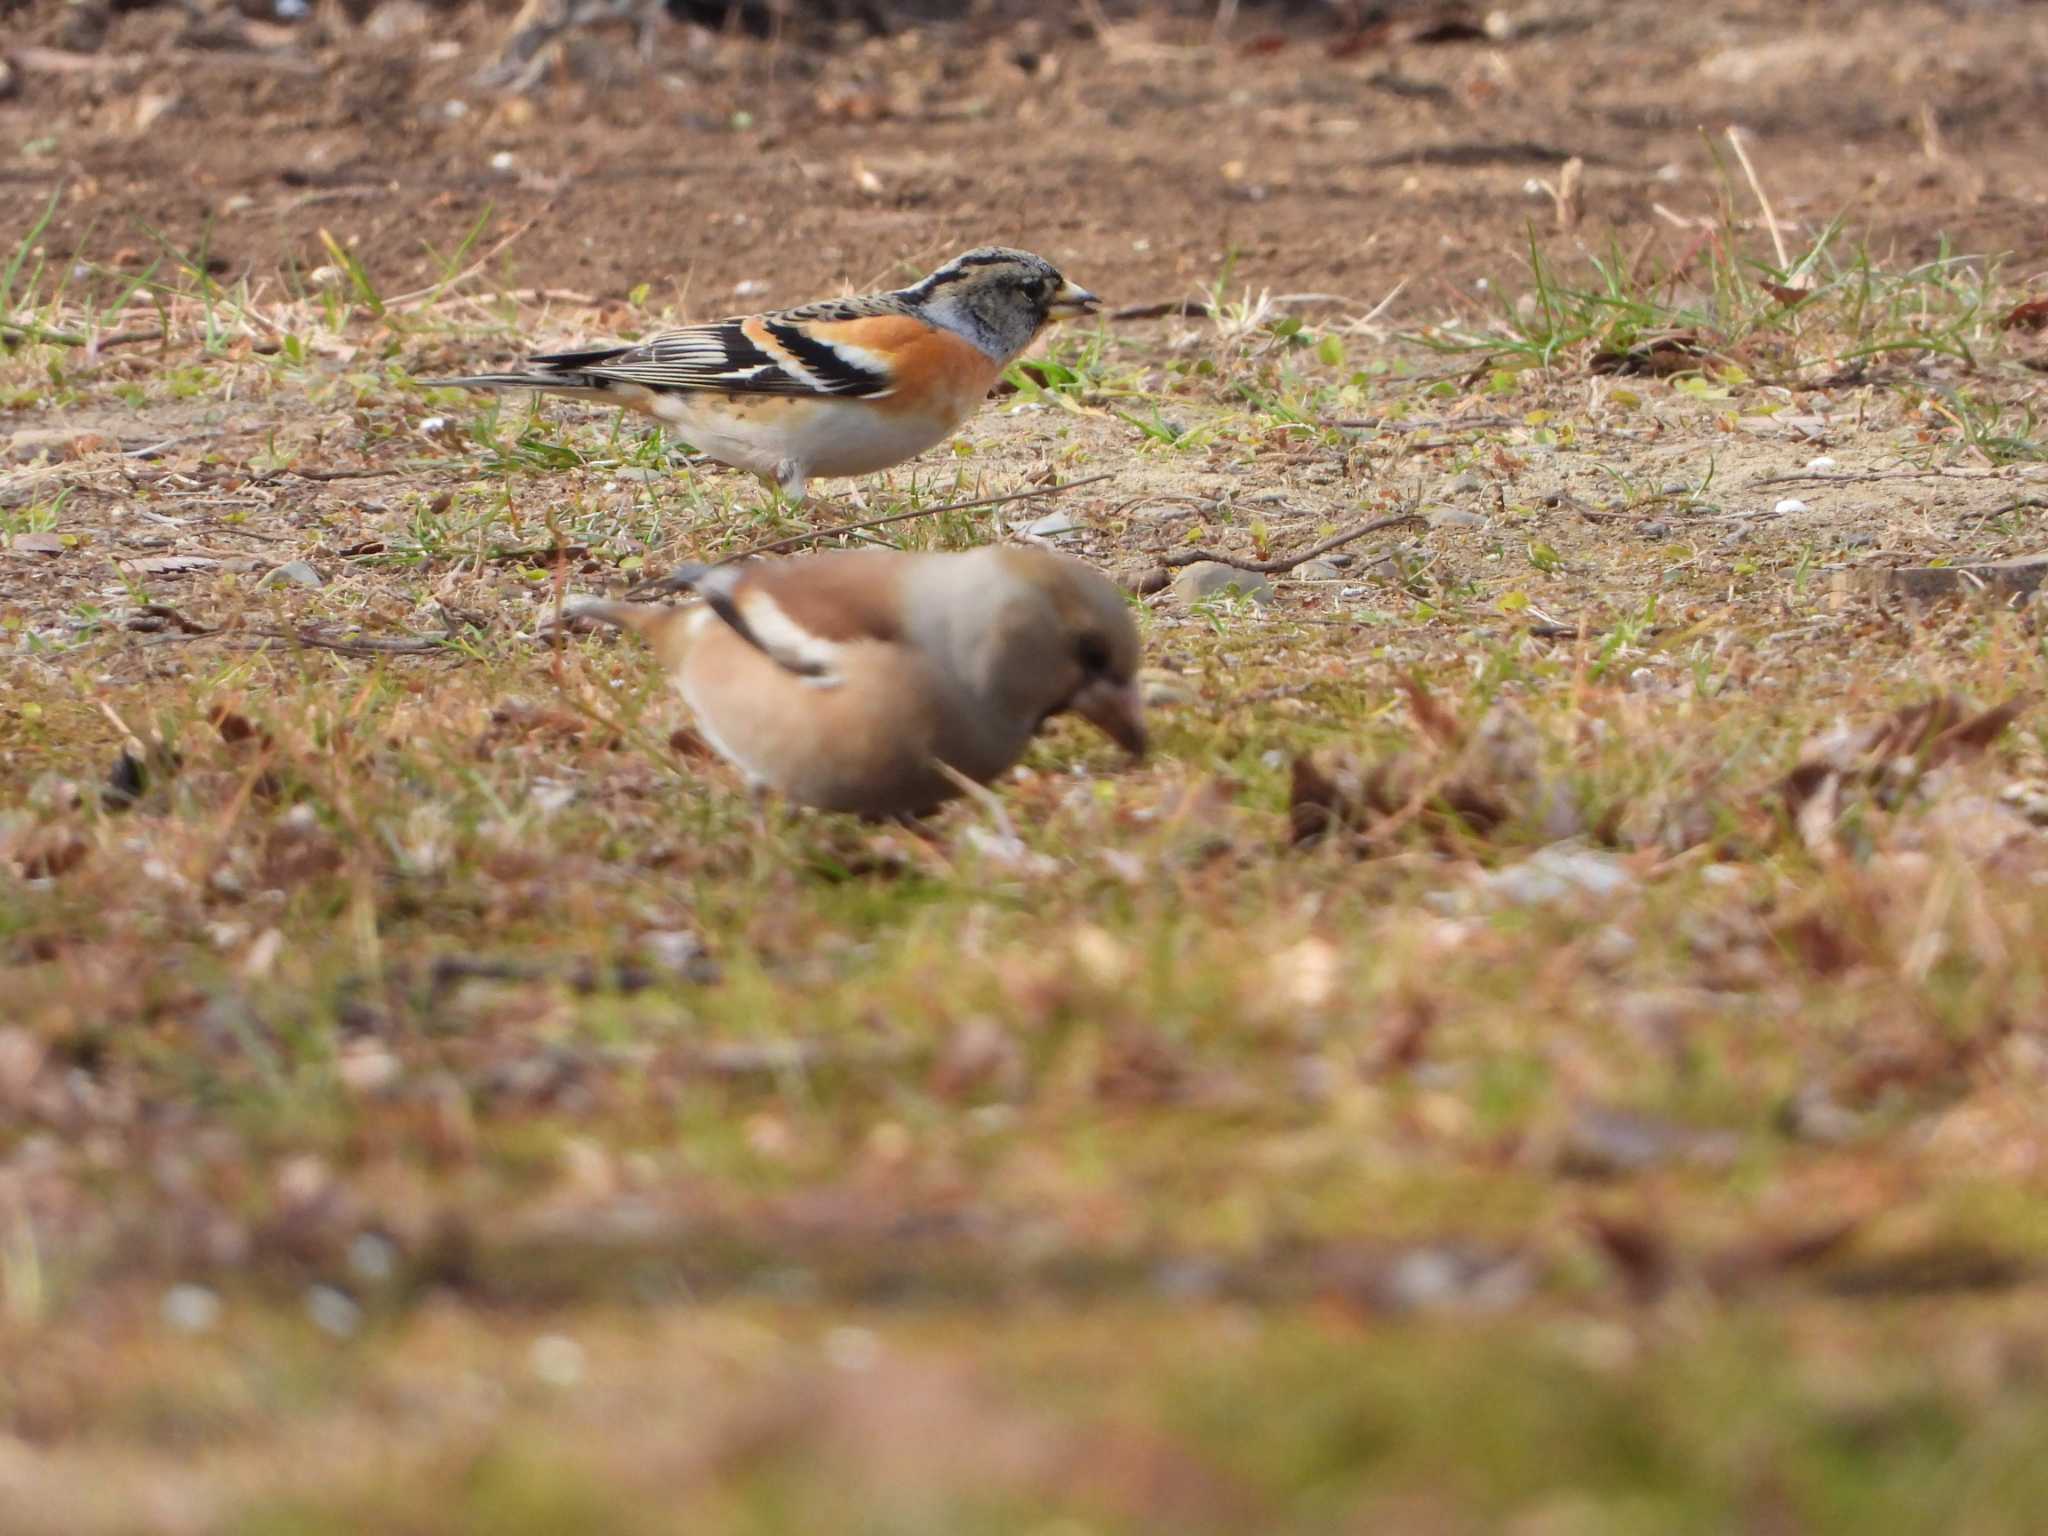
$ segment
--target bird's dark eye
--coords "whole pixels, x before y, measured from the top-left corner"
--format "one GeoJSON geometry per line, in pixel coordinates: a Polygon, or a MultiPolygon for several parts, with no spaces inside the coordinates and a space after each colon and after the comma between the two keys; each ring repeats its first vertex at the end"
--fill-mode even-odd
{"type": "Polygon", "coordinates": [[[1111,662],[1110,650],[1105,640],[1100,635],[1088,634],[1080,637],[1077,643],[1077,657],[1083,670],[1091,675],[1104,673],[1109,669],[1111,662]]]}

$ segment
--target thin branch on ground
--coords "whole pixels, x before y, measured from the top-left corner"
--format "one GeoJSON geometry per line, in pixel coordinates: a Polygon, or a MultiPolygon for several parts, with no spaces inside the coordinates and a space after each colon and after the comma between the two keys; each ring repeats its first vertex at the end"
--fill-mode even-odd
{"type": "Polygon", "coordinates": [[[1113,478],[1113,472],[1103,472],[1060,483],[1014,492],[917,509],[868,520],[808,531],[747,549],[716,562],[720,565],[800,547],[804,545],[917,518],[1049,497],[1113,478]]]}
{"type": "Polygon", "coordinates": [[[1203,548],[1180,551],[1165,557],[1159,565],[1121,578],[1126,589],[1142,596],[1157,592],[1172,584],[1172,571],[1206,561],[1257,574],[1285,574],[1312,559],[1372,534],[1398,526],[1427,523],[1420,513],[1410,512],[1377,519],[1342,531],[1292,555],[1260,561],[1203,548]]]}
{"type": "Polygon", "coordinates": [[[294,468],[279,469],[253,478],[251,483],[264,484],[284,476],[316,482],[392,477],[410,472],[404,468],[374,468],[363,467],[305,470],[294,468]]]}
{"type": "Polygon", "coordinates": [[[1479,430],[1524,425],[1520,418],[1503,415],[1483,415],[1467,417],[1398,418],[1394,417],[1333,419],[1323,424],[1329,427],[1344,430],[1377,430],[1386,432],[1403,433],[1430,430],[1479,430]]]}
{"type": "Polygon", "coordinates": [[[158,636],[158,642],[212,638],[260,647],[277,642],[308,649],[325,650],[348,656],[371,657],[440,654],[448,652],[457,634],[453,628],[440,635],[329,635],[312,626],[290,628],[261,625],[206,625],[165,604],[149,603],[140,606],[136,617],[126,625],[131,630],[165,625],[177,633],[158,636]]]}
{"type": "Polygon", "coordinates": [[[1746,482],[1751,486],[1758,487],[1800,483],[1850,483],[1899,480],[1966,479],[1976,480],[2021,478],[1986,469],[1931,469],[1925,470],[1850,471],[1805,471],[1765,477],[1746,482]]]}
{"type": "Polygon", "coordinates": [[[123,331],[100,336],[84,333],[54,330],[30,322],[0,320],[0,333],[22,337],[30,341],[62,346],[100,349],[163,339],[166,333],[161,329],[123,331]]]}

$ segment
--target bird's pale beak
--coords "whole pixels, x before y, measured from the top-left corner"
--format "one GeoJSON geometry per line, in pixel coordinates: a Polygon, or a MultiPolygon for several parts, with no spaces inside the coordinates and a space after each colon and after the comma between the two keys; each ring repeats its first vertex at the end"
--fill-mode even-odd
{"type": "Polygon", "coordinates": [[[1101,301],[1096,295],[1070,281],[1064,281],[1061,288],[1047,304],[1047,315],[1054,320],[1090,314],[1099,308],[1101,301]]]}
{"type": "Polygon", "coordinates": [[[1143,721],[1141,696],[1136,679],[1119,684],[1105,678],[1097,678],[1081,688],[1067,705],[1068,709],[1097,727],[1135,758],[1143,758],[1147,747],[1147,736],[1143,721]]]}

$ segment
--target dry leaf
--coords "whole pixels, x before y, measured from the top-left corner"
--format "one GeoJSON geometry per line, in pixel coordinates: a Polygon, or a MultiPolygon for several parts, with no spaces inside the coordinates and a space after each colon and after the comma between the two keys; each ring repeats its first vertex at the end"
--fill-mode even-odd
{"type": "Polygon", "coordinates": [[[1402,679],[1401,685],[1408,698],[1412,715],[1424,733],[1441,746],[1454,748],[1462,744],[1463,730],[1461,723],[1438,704],[1424,683],[1416,676],[1409,674],[1402,679]]]}
{"type": "Polygon", "coordinates": [[[2038,332],[2048,328],[2048,298],[2036,298],[2024,301],[2015,306],[2000,322],[2000,329],[2038,332]]]}
{"type": "Polygon", "coordinates": [[[1426,749],[1399,752],[1370,765],[1345,752],[1310,753],[1294,760],[1289,805],[1291,840],[1299,846],[1338,828],[1352,828],[1370,850],[1413,822],[1444,845],[1472,835],[1484,836],[1517,817],[1532,822],[1547,841],[1576,836],[1586,830],[1583,815],[1565,785],[1546,774],[1542,766],[1543,740],[1531,722],[1512,706],[1495,705],[1470,732],[1413,677],[1404,680],[1413,713],[1431,743],[1426,749]]]}
{"type": "Polygon", "coordinates": [[[199,556],[164,555],[122,560],[123,564],[136,573],[147,575],[172,575],[214,569],[220,564],[216,559],[199,556]]]}
{"type": "Polygon", "coordinates": [[[1940,694],[1903,708],[1882,719],[1857,726],[1844,721],[1806,743],[1794,768],[1779,781],[1778,792],[1804,844],[1818,852],[1831,846],[1849,790],[1864,793],[1883,809],[1897,806],[1933,768],[1982,752],[2031,704],[2031,696],[2023,693],[1981,712],[1957,694],[1940,694]]]}

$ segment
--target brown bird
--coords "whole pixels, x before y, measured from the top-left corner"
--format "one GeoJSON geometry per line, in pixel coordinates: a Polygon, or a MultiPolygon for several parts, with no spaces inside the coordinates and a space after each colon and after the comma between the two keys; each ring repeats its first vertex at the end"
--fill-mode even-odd
{"type": "Polygon", "coordinates": [[[706,741],[758,786],[808,806],[880,817],[918,814],[962,792],[960,778],[985,784],[1014,765],[1045,720],[1068,711],[1088,720],[1136,757],[1147,745],[1137,684],[1141,644],[1129,610],[1116,586],[1080,560],[1031,546],[992,546],[959,553],[842,552],[740,565],[683,567],[659,583],[660,589],[694,588],[703,603],[677,606],[577,599],[564,612],[633,630],[649,643],[692,711],[706,741]]]}

